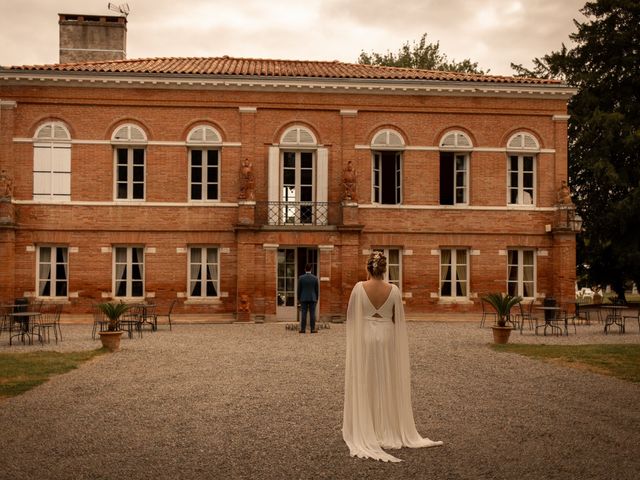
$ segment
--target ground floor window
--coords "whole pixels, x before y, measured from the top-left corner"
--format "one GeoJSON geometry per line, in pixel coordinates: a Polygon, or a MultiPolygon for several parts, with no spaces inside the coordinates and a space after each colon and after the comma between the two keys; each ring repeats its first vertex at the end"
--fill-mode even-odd
{"type": "Polygon", "coordinates": [[[38,296],[43,297],[67,297],[68,293],[68,248],[65,246],[39,246],[37,250],[37,274],[38,296]]]}
{"type": "Polygon", "coordinates": [[[114,248],[114,297],[144,297],[144,248],[136,246],[119,246],[114,248]]]}
{"type": "Polygon", "coordinates": [[[189,247],[189,297],[217,297],[219,289],[219,251],[218,247],[204,246],[189,247]]]}
{"type": "Polygon", "coordinates": [[[385,274],[384,280],[397,286],[401,291],[401,249],[396,248],[374,247],[372,251],[378,251],[384,254],[387,259],[387,270],[385,274]]]}
{"type": "Polygon", "coordinates": [[[531,249],[508,249],[507,293],[513,296],[531,297],[535,297],[535,251],[531,249]]]}
{"type": "Polygon", "coordinates": [[[468,297],[468,251],[465,249],[441,249],[440,260],[440,297],[468,297]]]}

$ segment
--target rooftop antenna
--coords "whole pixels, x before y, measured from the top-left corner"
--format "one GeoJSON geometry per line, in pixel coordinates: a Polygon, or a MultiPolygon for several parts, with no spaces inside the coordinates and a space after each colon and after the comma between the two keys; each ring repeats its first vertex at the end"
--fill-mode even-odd
{"type": "Polygon", "coordinates": [[[125,17],[127,17],[130,11],[129,5],[126,3],[118,5],[112,3],[108,3],[108,9],[119,13],[125,17]]]}

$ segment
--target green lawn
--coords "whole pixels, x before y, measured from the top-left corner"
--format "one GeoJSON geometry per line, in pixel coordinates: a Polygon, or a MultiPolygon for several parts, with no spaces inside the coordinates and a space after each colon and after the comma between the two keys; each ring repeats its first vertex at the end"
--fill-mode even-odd
{"type": "Polygon", "coordinates": [[[615,377],[632,382],[640,383],[640,345],[572,345],[568,346],[556,345],[505,344],[507,345],[493,345],[494,351],[515,353],[544,361],[550,362],[573,368],[586,370],[615,377]]]}
{"type": "Polygon", "coordinates": [[[48,380],[51,376],[65,373],[76,368],[84,362],[105,352],[104,348],[97,350],[65,353],[53,352],[7,353],[0,353],[0,399],[18,395],[48,380]]]}

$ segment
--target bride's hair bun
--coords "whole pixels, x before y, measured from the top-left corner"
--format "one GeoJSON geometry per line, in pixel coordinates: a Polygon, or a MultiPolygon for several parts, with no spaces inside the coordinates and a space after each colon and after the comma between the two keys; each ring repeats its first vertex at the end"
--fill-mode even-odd
{"type": "Polygon", "coordinates": [[[374,277],[379,277],[383,276],[386,271],[387,265],[387,260],[384,254],[378,251],[373,251],[370,255],[367,262],[367,271],[374,277]]]}

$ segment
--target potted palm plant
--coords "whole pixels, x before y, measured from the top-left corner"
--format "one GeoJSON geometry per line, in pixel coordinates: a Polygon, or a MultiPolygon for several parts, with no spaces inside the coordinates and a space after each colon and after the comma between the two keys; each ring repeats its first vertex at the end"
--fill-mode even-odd
{"type": "Polygon", "coordinates": [[[492,327],[494,339],[494,343],[507,343],[512,329],[514,329],[510,326],[507,326],[510,316],[510,311],[512,307],[520,303],[524,299],[520,296],[513,296],[508,294],[498,293],[490,293],[482,298],[495,309],[497,316],[497,324],[492,327]]]}
{"type": "Polygon", "coordinates": [[[108,330],[100,332],[99,333],[103,346],[104,347],[113,352],[119,349],[120,342],[120,338],[123,332],[120,328],[119,319],[130,307],[130,306],[122,302],[115,303],[105,302],[97,305],[97,308],[108,318],[108,330]]]}

